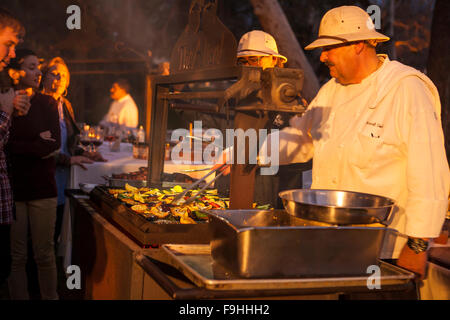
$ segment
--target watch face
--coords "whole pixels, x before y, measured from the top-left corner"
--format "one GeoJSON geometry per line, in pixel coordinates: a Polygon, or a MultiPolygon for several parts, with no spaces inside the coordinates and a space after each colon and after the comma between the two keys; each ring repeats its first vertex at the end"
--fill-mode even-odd
{"type": "Polygon", "coordinates": [[[409,248],[413,250],[416,254],[426,251],[428,248],[428,241],[422,240],[424,239],[414,238],[408,238],[407,244],[409,248]]]}
{"type": "Polygon", "coordinates": [[[278,129],[280,130],[288,126],[289,124],[289,114],[283,113],[272,113],[271,112],[270,117],[272,121],[272,125],[271,128],[274,129],[278,129]]]}

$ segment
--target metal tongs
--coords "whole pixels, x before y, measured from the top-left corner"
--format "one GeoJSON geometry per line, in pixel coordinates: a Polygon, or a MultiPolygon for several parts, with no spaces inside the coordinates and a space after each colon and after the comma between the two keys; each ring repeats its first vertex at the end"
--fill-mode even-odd
{"type": "Polygon", "coordinates": [[[171,204],[177,205],[178,201],[182,199],[187,193],[195,188],[203,182],[205,182],[206,178],[212,174],[216,172],[221,171],[220,173],[216,175],[214,179],[213,179],[204,186],[194,195],[187,199],[184,203],[184,204],[188,204],[194,201],[197,197],[201,195],[206,188],[208,187],[224,173],[224,168],[230,164],[223,163],[220,167],[219,167],[210,171],[200,179],[194,183],[188,188],[186,190],[179,194],[172,200],[171,204]]]}

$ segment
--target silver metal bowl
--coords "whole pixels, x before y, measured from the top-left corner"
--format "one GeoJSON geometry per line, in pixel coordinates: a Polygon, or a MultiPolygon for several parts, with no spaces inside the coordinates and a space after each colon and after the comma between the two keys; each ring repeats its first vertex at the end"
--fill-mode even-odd
{"type": "Polygon", "coordinates": [[[300,218],[340,225],[357,224],[385,223],[389,216],[396,202],[391,199],[376,195],[356,192],[335,190],[305,189],[295,189],[281,192],[278,194],[282,200],[285,210],[290,214],[300,218]]]}

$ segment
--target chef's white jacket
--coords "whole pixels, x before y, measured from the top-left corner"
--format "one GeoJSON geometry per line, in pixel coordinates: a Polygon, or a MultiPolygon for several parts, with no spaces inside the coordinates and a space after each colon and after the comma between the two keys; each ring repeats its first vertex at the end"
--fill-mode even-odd
{"type": "MultiPolygon", "coordinates": [[[[280,149],[279,160],[281,164],[305,162],[313,158],[312,188],[354,191],[384,196],[396,200],[396,206],[389,220],[389,226],[398,231],[397,236],[392,232],[386,236],[382,252],[381,258],[397,258],[408,236],[433,238],[439,236],[447,210],[450,178],[440,118],[440,104],[438,92],[431,80],[419,71],[395,61],[390,61],[386,55],[378,55],[384,61],[381,67],[358,84],[341,85],[333,78],[325,84],[311,103],[304,115],[292,118],[288,127],[280,131],[280,149]]],[[[260,158],[267,154],[270,143],[268,138],[260,151],[260,158]]]]}
{"type": "Polygon", "coordinates": [[[110,108],[108,112],[105,116],[103,120],[106,121],[116,123],[123,125],[127,127],[136,128],[138,125],[138,109],[133,98],[128,94],[127,95],[118,100],[114,100],[111,104],[110,108]]]}

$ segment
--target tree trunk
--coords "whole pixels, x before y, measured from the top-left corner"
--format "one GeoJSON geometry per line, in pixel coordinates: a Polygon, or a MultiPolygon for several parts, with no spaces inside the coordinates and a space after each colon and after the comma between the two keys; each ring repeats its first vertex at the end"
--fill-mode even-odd
{"type": "Polygon", "coordinates": [[[294,33],[291,28],[289,23],[282,9],[277,0],[250,0],[253,7],[255,15],[257,16],[264,30],[272,35],[276,40],[280,54],[285,55],[288,59],[287,67],[304,69],[304,77],[303,94],[309,103],[314,98],[319,89],[319,82],[312,67],[309,63],[294,33]]]}
{"type": "MultiPolygon", "coordinates": [[[[389,35],[391,39],[394,39],[394,35],[395,15],[395,0],[390,0],[389,7],[389,15],[390,19],[389,30],[389,35]]],[[[391,50],[390,54],[391,60],[395,60],[397,59],[396,52],[395,41],[390,41],[390,50],[391,50]]]]}
{"type": "Polygon", "coordinates": [[[450,128],[450,114],[449,110],[450,98],[450,45],[450,34],[448,31],[448,27],[450,24],[450,19],[448,14],[450,11],[450,1],[446,0],[436,0],[431,30],[431,36],[427,68],[427,74],[434,83],[439,91],[441,103],[441,117],[445,140],[447,159],[450,159],[450,144],[449,140],[450,128]]]}

